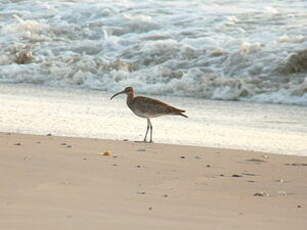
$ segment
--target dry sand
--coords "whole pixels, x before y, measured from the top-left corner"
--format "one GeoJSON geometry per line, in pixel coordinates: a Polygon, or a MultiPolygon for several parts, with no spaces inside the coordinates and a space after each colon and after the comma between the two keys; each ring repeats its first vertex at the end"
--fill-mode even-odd
{"type": "Polygon", "coordinates": [[[307,229],[307,157],[273,155],[263,153],[189,146],[138,143],[134,142],[62,137],[11,134],[1,133],[0,138],[0,230],[37,230],[72,229],[76,230],[95,229],[168,229],[194,229],[223,230],[234,229],[238,230],[307,229]],[[110,151],[111,156],[103,156],[105,151],[110,151]]]}

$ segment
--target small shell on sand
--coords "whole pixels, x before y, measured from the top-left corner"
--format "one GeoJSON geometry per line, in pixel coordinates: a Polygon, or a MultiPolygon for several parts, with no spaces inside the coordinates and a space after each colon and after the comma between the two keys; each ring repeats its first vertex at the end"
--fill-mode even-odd
{"type": "Polygon", "coordinates": [[[102,153],[99,153],[104,156],[111,156],[112,154],[112,152],[110,151],[106,151],[102,153]]]}
{"type": "Polygon", "coordinates": [[[289,194],[285,191],[278,191],[277,194],[281,196],[287,196],[289,194]]]}
{"type": "Polygon", "coordinates": [[[283,179],[279,179],[277,180],[276,181],[276,182],[283,183],[284,183],[284,180],[283,179]]]}

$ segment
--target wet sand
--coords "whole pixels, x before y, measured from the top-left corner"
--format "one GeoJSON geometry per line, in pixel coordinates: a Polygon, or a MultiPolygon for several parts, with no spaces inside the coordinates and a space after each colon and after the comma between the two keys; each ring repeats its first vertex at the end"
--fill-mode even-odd
{"type": "MultiPolygon", "coordinates": [[[[265,104],[231,101],[215,101],[196,98],[146,95],[166,102],[176,107],[185,109],[190,119],[174,116],[165,116],[152,120],[154,141],[160,143],[201,146],[208,147],[263,151],[272,153],[307,156],[307,107],[298,106],[265,104]]],[[[128,138],[132,140],[143,140],[146,127],[146,120],[134,115],[126,104],[126,97],[123,95],[110,101],[111,93],[82,89],[57,88],[37,85],[0,84],[0,131],[7,132],[45,135],[48,131],[58,136],[68,136],[105,139],[110,139],[114,140],[128,138]]]]}
{"type": "Polygon", "coordinates": [[[223,230],[234,229],[238,230],[307,229],[307,157],[276,155],[258,152],[177,145],[157,144],[147,144],[140,142],[29,135],[0,133],[0,182],[0,229],[16,230],[93,229],[219,229],[223,230]]]}

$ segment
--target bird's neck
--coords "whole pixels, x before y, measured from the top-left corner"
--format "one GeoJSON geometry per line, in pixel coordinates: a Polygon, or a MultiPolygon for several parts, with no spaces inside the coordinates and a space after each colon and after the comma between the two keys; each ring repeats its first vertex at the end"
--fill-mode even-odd
{"type": "Polygon", "coordinates": [[[128,93],[127,96],[127,104],[128,106],[132,104],[133,102],[134,96],[134,92],[130,92],[132,93],[128,93]]]}

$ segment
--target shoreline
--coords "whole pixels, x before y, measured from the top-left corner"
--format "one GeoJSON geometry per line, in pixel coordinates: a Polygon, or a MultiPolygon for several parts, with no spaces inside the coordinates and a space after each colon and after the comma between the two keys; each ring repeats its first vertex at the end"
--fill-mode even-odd
{"type": "MultiPolygon", "coordinates": [[[[273,153],[307,155],[306,141],[307,135],[306,116],[307,108],[287,107],[276,105],[263,105],[250,103],[213,101],[174,97],[156,97],[163,101],[186,110],[191,118],[187,119],[170,116],[166,116],[153,120],[154,132],[154,141],[161,143],[183,144],[221,148],[226,148],[273,152],[273,153]]],[[[54,88],[25,85],[14,85],[10,86],[2,85],[1,92],[1,116],[0,130],[19,133],[46,134],[50,132],[55,135],[64,136],[90,137],[106,139],[120,139],[143,140],[146,125],[146,120],[137,117],[127,108],[124,97],[110,101],[110,94],[83,90],[58,90],[54,88]]]]}
{"type": "Polygon", "coordinates": [[[0,196],[0,229],[54,229],[58,227],[79,229],[94,228],[159,229],[232,229],[286,229],[293,228],[304,230],[307,224],[307,197],[306,190],[307,158],[302,156],[285,155],[239,150],[222,149],[193,146],[122,141],[82,138],[0,133],[0,151],[2,159],[0,163],[2,190],[0,196]]]}

